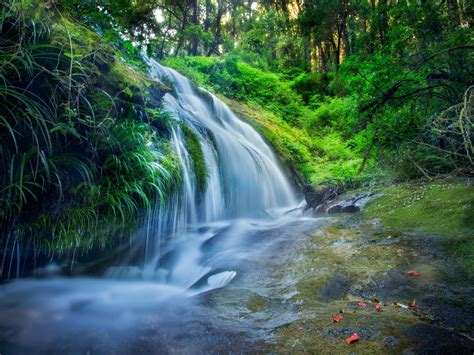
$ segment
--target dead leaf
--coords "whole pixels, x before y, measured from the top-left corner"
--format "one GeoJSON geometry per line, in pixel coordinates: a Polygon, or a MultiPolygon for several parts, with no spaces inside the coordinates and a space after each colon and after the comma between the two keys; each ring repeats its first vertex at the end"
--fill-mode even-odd
{"type": "Polygon", "coordinates": [[[365,308],[367,305],[364,301],[360,301],[359,304],[360,307],[365,308]]]}
{"type": "Polygon", "coordinates": [[[345,318],[341,315],[333,315],[332,318],[333,322],[337,323],[343,320],[345,318]]]}
{"type": "Polygon", "coordinates": [[[380,303],[377,303],[376,306],[376,311],[379,312],[381,311],[381,307],[380,303]]]}
{"type": "Polygon", "coordinates": [[[417,303],[415,298],[409,305],[409,307],[415,309],[417,307],[417,303]]]}
{"type": "Polygon", "coordinates": [[[411,276],[419,276],[422,274],[418,271],[414,270],[411,270],[407,272],[406,275],[411,276]]]}
{"type": "Polygon", "coordinates": [[[356,333],[353,333],[350,337],[346,338],[345,341],[346,343],[351,344],[356,342],[360,340],[360,336],[356,333]]]}

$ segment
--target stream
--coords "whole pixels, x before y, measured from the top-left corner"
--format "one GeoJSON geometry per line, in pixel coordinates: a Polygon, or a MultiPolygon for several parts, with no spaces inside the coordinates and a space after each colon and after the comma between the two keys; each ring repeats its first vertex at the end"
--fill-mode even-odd
{"type": "MultiPolygon", "coordinates": [[[[174,122],[171,134],[171,142],[180,162],[183,175],[182,187],[163,204],[159,203],[135,238],[145,244],[145,255],[135,255],[133,250],[117,265],[109,267],[102,278],[79,277],[75,278],[56,277],[13,281],[0,288],[0,353],[114,353],[181,353],[227,350],[240,351],[262,335],[256,330],[286,323],[294,318],[286,304],[276,317],[269,318],[258,327],[243,323],[238,315],[242,294],[272,294],[284,280],[271,276],[270,265],[285,262],[284,256],[296,241],[315,227],[317,220],[303,217],[298,205],[298,199],[276,156],[258,133],[249,125],[239,120],[223,102],[207,91],[194,87],[189,80],[175,71],[150,60],[150,77],[173,82],[174,92],[164,97],[164,107],[174,122]],[[206,188],[200,186],[195,157],[186,143],[189,136],[183,127],[183,122],[198,140],[206,166],[206,188]],[[233,304],[221,309],[222,301],[210,306],[217,292],[230,284],[243,290],[228,300],[233,304]]],[[[296,290],[292,290],[279,295],[284,305],[296,290]]]]}

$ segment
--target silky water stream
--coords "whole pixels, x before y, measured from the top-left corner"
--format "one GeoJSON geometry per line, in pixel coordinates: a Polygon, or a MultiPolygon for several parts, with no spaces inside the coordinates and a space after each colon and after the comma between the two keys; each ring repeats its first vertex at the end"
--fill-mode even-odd
{"type": "MultiPolygon", "coordinates": [[[[207,169],[207,183],[204,191],[200,191],[191,156],[186,149],[184,134],[178,123],[172,134],[172,144],[180,159],[183,176],[182,188],[163,206],[158,206],[141,231],[146,246],[144,260],[140,265],[123,264],[109,268],[103,278],[62,278],[19,280],[0,287],[0,353],[182,353],[250,350],[252,342],[259,336],[252,324],[239,319],[238,299],[243,293],[262,294],[279,291],[282,301],[290,288],[292,280],[284,280],[284,275],[275,276],[271,271],[271,265],[278,265],[281,269],[292,243],[315,228],[317,220],[302,217],[297,208],[298,201],[290,183],[269,146],[251,126],[237,118],[223,102],[209,92],[195,87],[182,75],[151,60],[151,76],[161,80],[172,80],[175,93],[164,96],[165,108],[175,120],[184,122],[199,139],[207,169]],[[226,308],[209,300],[208,295],[225,287],[237,287],[239,295],[226,308]]],[[[285,323],[291,315],[291,310],[282,309],[260,325],[259,329],[285,323]]]]}

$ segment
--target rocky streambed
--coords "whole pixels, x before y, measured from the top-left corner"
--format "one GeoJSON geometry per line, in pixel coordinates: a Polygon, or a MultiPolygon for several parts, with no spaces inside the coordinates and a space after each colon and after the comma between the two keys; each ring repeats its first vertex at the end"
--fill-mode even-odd
{"type": "Polygon", "coordinates": [[[207,300],[218,314],[229,321],[238,320],[243,329],[252,329],[251,334],[255,340],[253,349],[264,352],[289,353],[345,353],[444,354],[449,353],[472,354],[474,350],[474,276],[471,263],[474,258],[472,244],[473,181],[446,180],[425,184],[397,186],[373,191],[381,197],[370,202],[369,207],[361,213],[321,216],[303,232],[291,228],[284,233],[277,229],[269,239],[280,239],[281,250],[271,249],[272,256],[260,260],[261,269],[258,260],[249,263],[251,269],[227,288],[210,295],[207,300]],[[350,345],[345,340],[356,332],[361,339],[350,345]],[[334,315],[341,316],[338,322],[333,321],[334,315]],[[433,209],[433,203],[438,204],[438,209],[433,209]]]}
{"type": "Polygon", "coordinates": [[[214,265],[217,270],[236,270],[237,276],[227,287],[191,297],[172,288],[147,282],[77,278],[73,279],[27,280],[2,286],[0,290],[0,353],[5,354],[121,354],[258,353],[401,354],[472,354],[474,350],[474,289],[472,181],[444,181],[427,184],[400,186],[373,191],[383,197],[374,200],[359,213],[346,213],[313,217],[288,216],[276,221],[246,220],[207,242],[202,261],[214,265]],[[356,332],[360,340],[350,345],[344,341],[356,332]],[[333,322],[333,316],[339,316],[339,322],[333,322]]]}

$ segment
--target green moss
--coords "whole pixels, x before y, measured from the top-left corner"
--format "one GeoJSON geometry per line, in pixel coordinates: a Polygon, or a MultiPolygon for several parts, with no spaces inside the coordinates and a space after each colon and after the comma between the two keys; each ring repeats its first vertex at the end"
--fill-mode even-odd
{"type": "MultiPolygon", "coordinates": [[[[80,56],[89,55],[99,50],[107,48],[107,47],[102,41],[99,35],[74,21],[65,15],[60,16],[55,14],[52,27],[53,39],[52,43],[64,46],[66,51],[70,51],[72,46],[72,51],[75,56],[80,56]]],[[[111,51],[111,47],[107,49],[111,51]]]]}
{"type": "Polygon", "coordinates": [[[432,233],[448,236],[442,241],[447,257],[460,259],[464,267],[470,272],[474,272],[474,242],[471,238],[474,234],[474,186],[472,180],[450,178],[434,181],[427,183],[409,183],[381,189],[378,191],[384,195],[370,203],[364,213],[367,218],[378,218],[386,228],[399,231],[410,231],[420,234],[432,233]]]}
{"type": "Polygon", "coordinates": [[[116,86],[120,86],[128,88],[137,88],[142,91],[146,89],[151,83],[144,73],[133,69],[120,60],[116,59],[113,63],[110,71],[110,75],[112,82],[110,82],[116,86]]]}
{"type": "Polygon", "coordinates": [[[365,214],[368,218],[379,218],[385,227],[398,230],[421,230],[426,233],[433,233],[451,236],[462,236],[472,233],[474,226],[474,186],[471,180],[449,179],[443,179],[425,183],[409,183],[381,189],[383,196],[371,202],[367,207],[365,214]]]}
{"type": "Polygon", "coordinates": [[[190,155],[193,162],[194,169],[194,173],[197,181],[197,185],[200,192],[204,192],[206,189],[208,172],[200,142],[198,136],[187,126],[183,123],[181,126],[186,140],[186,146],[187,150],[190,155]]]}

